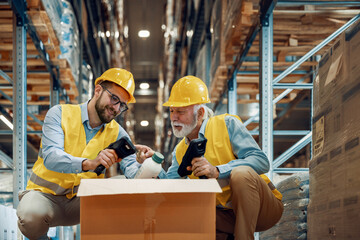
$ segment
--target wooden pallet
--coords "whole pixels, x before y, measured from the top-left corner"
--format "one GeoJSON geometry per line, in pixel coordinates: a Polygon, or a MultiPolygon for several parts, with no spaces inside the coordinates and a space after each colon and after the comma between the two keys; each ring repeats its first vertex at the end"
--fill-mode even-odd
{"type": "MultiPolygon", "coordinates": [[[[53,66],[59,66],[60,70],[60,83],[62,88],[64,88],[72,103],[77,103],[76,99],[79,94],[74,78],[71,73],[70,64],[64,59],[58,59],[60,52],[59,42],[52,27],[51,23],[47,14],[43,9],[40,1],[29,1],[28,6],[32,7],[27,12],[27,13],[33,24],[40,39],[43,43],[46,51],[49,55],[50,61],[53,66]]],[[[13,12],[9,7],[5,8],[3,6],[0,10],[0,69],[7,72],[12,72],[13,62],[13,12]]],[[[34,78],[39,74],[28,74],[28,95],[30,100],[28,104],[34,104],[39,103],[39,96],[46,100],[40,100],[40,104],[44,104],[49,103],[50,89],[50,74],[43,74],[47,78],[40,77],[41,81],[38,81],[34,87],[34,78]]],[[[38,51],[29,36],[27,36],[27,71],[30,72],[35,71],[46,72],[47,70],[43,61],[38,55],[39,55],[38,51]]],[[[4,92],[10,96],[12,96],[12,90],[4,90],[4,92]]],[[[6,99],[0,99],[0,102],[8,104],[6,99]]],[[[4,79],[0,78],[0,83],[8,83],[4,79]]]]}
{"type": "Polygon", "coordinates": [[[51,61],[56,60],[61,53],[60,48],[59,41],[56,35],[52,26],[49,18],[46,12],[42,10],[38,11],[39,10],[30,10],[27,12],[31,20],[33,25],[36,29],[37,33],[39,37],[43,43],[47,52],[49,54],[51,61]]]}

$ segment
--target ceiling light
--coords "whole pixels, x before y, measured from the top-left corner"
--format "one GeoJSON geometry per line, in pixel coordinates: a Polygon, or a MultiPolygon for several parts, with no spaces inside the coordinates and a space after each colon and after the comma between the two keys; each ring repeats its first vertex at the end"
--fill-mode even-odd
{"type": "Polygon", "coordinates": [[[142,120],[140,123],[141,126],[145,127],[149,125],[149,122],[146,120],[142,120]]]}
{"type": "Polygon", "coordinates": [[[141,30],[138,32],[138,36],[141,38],[148,38],[150,36],[150,32],[147,30],[141,30]]]}
{"type": "Polygon", "coordinates": [[[6,118],[2,115],[0,115],[0,119],[12,130],[13,130],[13,124],[6,118]]]}
{"type": "Polygon", "coordinates": [[[162,30],[165,30],[166,29],[166,25],[164,24],[162,24],[161,27],[162,30]]]}
{"type": "Polygon", "coordinates": [[[141,88],[139,89],[149,89],[149,87],[150,87],[148,83],[141,83],[139,87],[141,88]]]}
{"type": "Polygon", "coordinates": [[[127,38],[128,38],[129,34],[128,36],[129,32],[129,29],[127,25],[124,27],[124,37],[127,38]]]}
{"type": "Polygon", "coordinates": [[[106,31],[106,37],[110,37],[110,31],[106,31]]]}
{"type": "Polygon", "coordinates": [[[193,30],[188,30],[186,33],[187,37],[189,37],[189,38],[193,36],[193,30]]]}

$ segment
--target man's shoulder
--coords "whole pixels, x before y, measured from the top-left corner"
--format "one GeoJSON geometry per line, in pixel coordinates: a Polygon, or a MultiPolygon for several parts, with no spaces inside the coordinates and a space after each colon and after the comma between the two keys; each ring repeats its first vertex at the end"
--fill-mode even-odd
{"type": "Polygon", "coordinates": [[[233,125],[237,125],[242,123],[241,118],[236,115],[234,115],[226,113],[225,114],[217,115],[210,118],[208,123],[210,122],[216,125],[220,123],[225,123],[226,126],[233,125]]]}
{"type": "Polygon", "coordinates": [[[60,104],[52,106],[47,112],[46,115],[56,115],[61,114],[62,109],[60,104]]]}

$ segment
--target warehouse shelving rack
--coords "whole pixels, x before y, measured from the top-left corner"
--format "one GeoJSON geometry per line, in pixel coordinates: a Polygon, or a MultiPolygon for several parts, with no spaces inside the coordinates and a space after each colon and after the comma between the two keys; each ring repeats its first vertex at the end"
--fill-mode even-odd
{"type": "MultiPolygon", "coordinates": [[[[274,173],[290,173],[308,171],[308,168],[281,168],[279,167],[299,151],[310,144],[312,139],[312,82],[316,75],[316,66],[321,55],[325,50],[324,46],[329,46],[336,37],[358,19],[358,15],[350,17],[344,25],[339,28],[339,23],[358,10],[360,3],[356,1],[311,1],[283,0],[273,1],[269,0],[247,1],[255,9],[247,8],[244,12],[249,9],[253,12],[251,16],[252,25],[244,25],[246,29],[246,37],[244,34],[236,41],[242,44],[234,46],[237,50],[233,55],[232,59],[226,58],[226,66],[222,76],[210,76],[211,66],[211,48],[210,15],[215,1],[209,0],[200,0],[197,10],[194,10],[193,1],[188,1],[183,7],[185,13],[182,17],[185,21],[179,28],[180,35],[177,43],[174,44],[177,55],[175,66],[174,82],[185,74],[195,74],[196,70],[194,67],[195,59],[203,43],[206,50],[206,76],[203,80],[208,85],[211,95],[214,91],[211,85],[216,85],[215,91],[220,91],[220,99],[215,96],[211,96],[213,109],[217,110],[225,101],[229,113],[238,115],[237,108],[238,103],[258,102],[253,98],[246,101],[240,100],[237,92],[242,92],[241,76],[259,76],[259,98],[260,114],[247,119],[244,123],[253,135],[258,135],[261,147],[269,158],[271,166],[269,174],[271,178],[274,173]],[[297,55],[284,65],[287,69],[279,70],[279,64],[275,65],[274,60],[273,48],[280,48],[279,45],[274,45],[273,27],[273,16],[275,7],[282,7],[276,14],[297,14],[295,8],[304,5],[310,6],[308,11],[305,7],[302,15],[313,14],[312,6],[327,7],[347,7],[349,13],[340,16],[340,11],[335,11],[334,20],[339,16],[341,20],[337,22],[337,28],[333,25],[318,35],[332,34],[322,38],[318,37],[314,41],[318,44],[302,46],[301,51],[308,49],[303,55],[297,55]],[[273,121],[273,105],[280,102],[285,102],[289,104],[277,115],[283,118],[297,103],[292,103],[288,93],[298,93],[302,91],[310,92],[308,101],[310,106],[308,124],[310,128],[306,130],[274,130],[273,121]],[[297,139],[294,144],[275,159],[273,159],[274,153],[274,136],[289,137],[297,139]],[[255,65],[252,61],[257,48],[259,48],[258,61],[260,66],[257,71],[255,65]],[[290,75],[299,77],[294,81],[280,81],[290,75]],[[260,126],[254,128],[254,120],[260,116],[260,126]],[[185,57],[182,53],[186,49],[189,57],[185,57]],[[248,56],[249,51],[253,54],[248,56]],[[183,65],[187,66],[184,71],[183,65]],[[273,97],[276,90],[277,95],[273,97]]],[[[299,96],[294,100],[301,102],[305,96],[299,96]]],[[[232,29],[238,30],[235,20],[232,29]]],[[[283,51],[287,51],[293,46],[289,46],[283,51]]],[[[249,23],[246,18],[244,23],[249,23]]],[[[172,139],[172,145],[176,142],[172,139]]],[[[225,1],[228,5],[230,1],[225,1]]]]}
{"type": "MultiPolygon", "coordinates": [[[[13,159],[9,157],[6,153],[0,150],[0,155],[3,161],[8,167],[0,170],[3,171],[13,171],[14,181],[13,196],[17,196],[18,192],[25,188],[27,180],[27,168],[32,166],[27,164],[27,137],[29,134],[41,136],[42,119],[37,118],[34,114],[27,110],[28,101],[27,100],[27,82],[28,74],[38,74],[48,73],[50,78],[50,107],[59,103],[69,103],[71,100],[67,94],[67,90],[63,89],[61,79],[61,70],[58,64],[65,64],[62,62],[54,62],[52,56],[48,53],[46,43],[43,42],[38,34],[38,30],[28,13],[28,8],[29,4],[36,7],[40,1],[30,1],[20,0],[18,1],[12,1],[2,3],[3,7],[10,10],[6,14],[12,12],[13,16],[13,71],[0,69],[0,75],[6,82],[6,84],[0,84],[0,93],[7,101],[6,106],[13,108],[13,116],[9,115],[0,104],[1,113],[9,118],[13,117],[13,130],[0,130],[0,135],[8,136],[12,134],[13,150],[13,159]],[[27,59],[28,55],[27,50],[29,39],[35,47],[31,48],[39,57],[44,70],[27,70],[27,59]],[[36,129],[29,125],[28,118],[30,118],[38,125],[36,129]],[[13,89],[12,97],[2,90],[8,90],[13,89]]],[[[100,55],[95,42],[95,36],[92,29],[99,29],[103,19],[100,10],[99,4],[92,1],[80,0],[71,1],[75,14],[79,29],[80,43],[80,60],[79,79],[82,77],[81,67],[83,58],[89,63],[95,76],[99,76],[100,73],[109,67],[109,62],[106,62],[107,56],[104,52],[100,55]],[[86,27],[89,32],[88,38],[84,38],[84,28],[81,20],[84,8],[88,13],[89,25],[86,27]],[[93,20],[92,12],[97,9],[97,15],[98,21],[93,20]],[[95,61],[95,59],[101,60],[99,65],[95,61]],[[98,26],[92,26],[97,22],[98,26]]],[[[80,93],[75,101],[72,97],[72,102],[82,102],[80,93]]],[[[16,207],[18,203],[17,197],[13,197],[13,206],[16,207]]],[[[82,81],[79,80],[77,84],[77,89],[82,89],[82,81]]],[[[101,38],[101,46],[104,47],[107,43],[101,38]]]]}
{"type": "MultiPolygon", "coordinates": [[[[299,5],[305,4],[314,5],[335,5],[360,6],[359,2],[299,1],[264,1],[260,4],[261,8],[261,13],[259,21],[252,30],[244,49],[238,57],[229,73],[230,78],[228,81],[228,109],[231,114],[237,114],[236,101],[237,103],[236,87],[237,89],[236,80],[237,72],[251,45],[257,33],[260,32],[260,47],[261,51],[260,58],[260,131],[251,131],[255,135],[260,135],[260,143],[261,147],[268,157],[270,164],[270,169],[269,174],[271,178],[274,173],[291,173],[304,171],[308,171],[308,168],[280,168],[280,166],[296,153],[312,141],[312,131],[296,130],[285,130],[273,131],[273,106],[283,97],[294,89],[308,89],[312,91],[313,83],[302,83],[303,79],[298,80],[296,83],[279,83],[280,81],[293,72],[303,63],[310,58],[322,48],[328,44],[343,32],[360,18],[360,14],[358,14],[302,57],[288,68],[273,79],[273,21],[273,11],[276,4],[299,5]],[[301,139],[278,157],[273,160],[273,139],[274,135],[304,135],[301,139]],[[284,89],[285,91],[277,97],[273,99],[273,89],[284,89]]],[[[245,127],[254,120],[258,115],[244,122],[245,127]]],[[[314,69],[306,74],[314,75],[314,69]]],[[[312,122],[312,107],[310,117],[312,122]]],[[[311,98],[311,107],[312,105],[312,96],[311,98]]]]}
{"type": "MultiPolygon", "coordinates": [[[[47,51],[47,47],[38,34],[38,30],[32,20],[28,13],[28,4],[32,5],[40,4],[39,1],[23,0],[10,1],[1,3],[1,5],[8,9],[7,14],[11,12],[13,20],[12,33],[13,31],[13,46],[12,44],[13,60],[12,71],[7,68],[7,70],[0,69],[0,75],[6,82],[6,84],[0,84],[0,94],[9,102],[5,103],[8,107],[12,106],[13,114],[11,117],[0,104],[0,112],[8,118],[13,118],[13,130],[0,130],[0,135],[12,135],[13,148],[13,158],[11,158],[4,152],[0,150],[0,156],[2,160],[8,168],[4,168],[0,169],[1,172],[13,171],[13,192],[0,192],[0,194],[13,194],[13,208],[18,205],[18,200],[17,196],[19,192],[25,189],[27,181],[27,171],[28,167],[27,147],[27,138],[28,134],[35,134],[40,136],[42,132],[40,130],[32,128],[28,123],[28,117],[30,118],[41,127],[43,122],[27,109],[28,102],[27,99],[27,82],[28,74],[37,73],[48,73],[50,77],[50,107],[59,103],[66,103],[71,102],[66,90],[62,88],[60,68],[58,64],[65,64],[52,61],[53,59],[47,51]],[[45,70],[27,70],[27,59],[28,55],[27,50],[29,40],[34,44],[36,53],[40,58],[45,70]],[[4,90],[13,89],[12,98],[4,90]]],[[[89,63],[95,76],[99,76],[101,72],[108,68],[110,63],[106,61],[107,57],[103,50],[101,55],[95,45],[95,36],[92,30],[99,27],[92,27],[96,23],[102,22],[102,16],[98,2],[90,1],[86,1],[87,6],[82,5],[86,3],[82,0],[73,0],[71,3],[75,13],[79,29],[80,44],[80,60],[79,79],[82,78],[82,65],[83,57],[89,63]],[[84,29],[82,25],[82,10],[86,9],[89,14],[89,37],[84,39],[84,29]],[[94,21],[92,13],[97,8],[97,13],[98,21],[94,21]],[[100,59],[100,64],[95,63],[95,59],[100,59]],[[93,56],[97,53],[99,57],[93,56]],[[83,55],[83,48],[85,52],[83,55]]],[[[72,229],[64,227],[56,230],[58,236],[66,235],[72,229]]],[[[82,90],[82,81],[79,80],[76,88],[82,90]]],[[[101,37],[101,47],[103,48],[107,43],[101,37]]],[[[76,101],[81,102],[81,93],[76,101]]]]}
{"type": "MultiPolygon", "coordinates": [[[[8,161],[8,165],[14,170],[14,181],[13,196],[18,196],[18,192],[24,190],[27,182],[27,134],[32,133],[40,134],[40,131],[27,131],[27,87],[26,74],[27,76],[26,48],[27,44],[26,39],[26,33],[29,34],[38,51],[40,56],[44,63],[51,77],[51,87],[50,98],[51,105],[57,104],[59,101],[59,92],[60,88],[59,79],[59,72],[58,68],[55,68],[49,60],[49,56],[42,42],[39,38],[26,12],[26,1],[15,1],[11,2],[12,11],[14,11],[13,26],[13,55],[14,59],[13,64],[13,81],[9,77],[5,77],[13,87],[13,97],[12,99],[3,92],[1,92],[3,96],[7,96],[8,99],[13,102],[13,162],[9,157],[5,157],[8,161]]],[[[18,204],[18,197],[13,197],[13,204],[15,208],[18,204]]],[[[43,123],[30,113],[30,117],[34,118],[41,125],[43,123]]],[[[2,76],[8,76],[2,71],[2,76]]]]}

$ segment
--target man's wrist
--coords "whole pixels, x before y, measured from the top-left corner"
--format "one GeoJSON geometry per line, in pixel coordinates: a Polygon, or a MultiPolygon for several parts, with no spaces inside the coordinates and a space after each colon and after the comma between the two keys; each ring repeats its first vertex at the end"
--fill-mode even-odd
{"type": "Polygon", "coordinates": [[[82,162],[82,171],[85,172],[86,172],[90,170],[89,165],[89,163],[88,165],[89,161],[86,161],[89,159],[84,159],[82,162]]]}
{"type": "Polygon", "coordinates": [[[217,174],[216,179],[219,178],[220,174],[220,172],[217,166],[215,166],[216,170],[216,176],[217,174]]]}

